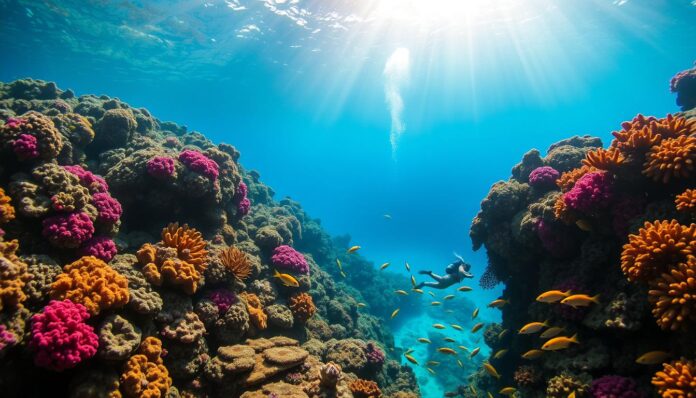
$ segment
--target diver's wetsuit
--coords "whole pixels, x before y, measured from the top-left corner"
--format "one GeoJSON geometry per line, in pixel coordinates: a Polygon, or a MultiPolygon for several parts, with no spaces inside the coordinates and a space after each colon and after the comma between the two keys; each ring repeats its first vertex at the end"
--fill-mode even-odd
{"type": "Polygon", "coordinates": [[[435,274],[431,271],[419,271],[420,274],[428,275],[436,281],[434,282],[422,282],[417,285],[416,288],[421,288],[425,286],[438,289],[444,289],[456,283],[460,282],[465,278],[473,278],[473,275],[469,271],[472,266],[461,259],[458,260],[450,264],[446,267],[446,275],[442,276],[435,274]]]}

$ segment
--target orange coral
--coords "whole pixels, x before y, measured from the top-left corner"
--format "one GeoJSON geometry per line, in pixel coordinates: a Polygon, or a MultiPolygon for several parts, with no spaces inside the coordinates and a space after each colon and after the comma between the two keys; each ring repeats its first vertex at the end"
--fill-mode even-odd
{"type": "Polygon", "coordinates": [[[561,189],[562,192],[566,192],[572,189],[575,184],[580,178],[586,174],[591,172],[598,171],[598,169],[586,165],[584,165],[579,168],[574,169],[563,173],[556,182],[557,186],[561,189]]]}
{"type": "Polygon", "coordinates": [[[228,247],[220,253],[219,257],[222,263],[234,276],[237,280],[245,280],[251,273],[251,266],[244,252],[234,247],[228,247]]]}
{"type": "Polygon", "coordinates": [[[688,189],[681,194],[677,195],[675,201],[676,209],[679,211],[696,211],[696,189],[688,189]]]}
{"type": "Polygon", "coordinates": [[[85,256],[68,265],[63,268],[63,273],[58,276],[51,286],[51,298],[59,300],[68,299],[75,303],[83,304],[92,315],[97,315],[103,310],[121,307],[129,302],[128,279],[109,266],[103,261],[93,256],[85,256]]]}
{"type": "Polygon", "coordinates": [[[668,114],[665,118],[657,120],[651,124],[656,134],[658,134],[664,139],[675,138],[681,136],[690,135],[696,133],[696,119],[688,119],[682,116],[675,116],[668,114]]]}
{"type": "Polygon", "coordinates": [[[664,139],[669,139],[692,134],[696,132],[696,123],[693,119],[689,119],[679,116],[668,115],[664,118],[659,120],[653,117],[646,118],[640,114],[630,122],[624,122],[622,125],[623,130],[611,133],[616,137],[612,142],[611,147],[620,149],[624,154],[635,153],[643,153],[652,147],[659,144],[664,139]]]}
{"type": "Polygon", "coordinates": [[[207,267],[207,259],[206,241],[202,238],[202,234],[194,228],[190,228],[185,224],[181,227],[176,223],[171,223],[162,232],[162,243],[168,247],[176,248],[178,258],[193,265],[198,272],[202,273],[207,267]]]}
{"type": "Polygon", "coordinates": [[[252,321],[257,328],[261,330],[266,329],[267,325],[267,320],[268,316],[264,313],[262,304],[260,300],[256,294],[245,292],[243,292],[238,295],[246,302],[247,310],[249,314],[252,321]]]}
{"type": "Polygon", "coordinates": [[[691,176],[694,171],[694,163],[696,163],[696,137],[692,136],[679,136],[681,137],[667,139],[652,147],[648,153],[644,165],[643,173],[648,177],[656,181],[667,183],[673,178],[687,178],[691,176]]]}
{"type": "Polygon", "coordinates": [[[652,379],[652,383],[656,388],[659,395],[664,398],[692,398],[696,397],[696,364],[692,361],[681,358],[682,359],[663,364],[663,370],[656,372],[652,379]]]}
{"type": "Polygon", "coordinates": [[[625,159],[621,152],[615,148],[611,148],[607,150],[602,148],[598,148],[588,152],[582,163],[586,166],[601,170],[614,171],[618,169],[623,163],[625,159]]]}
{"type": "Polygon", "coordinates": [[[120,378],[121,384],[121,390],[125,397],[150,398],[157,398],[166,396],[172,384],[172,380],[169,376],[168,370],[163,364],[161,357],[162,352],[161,341],[153,337],[148,337],[142,343],[138,354],[131,357],[126,364],[120,378]]]}
{"type": "Polygon", "coordinates": [[[576,218],[572,211],[568,208],[564,200],[563,195],[560,195],[556,200],[554,204],[554,214],[557,219],[569,225],[575,222],[576,218]]]}
{"type": "Polygon", "coordinates": [[[296,294],[292,297],[289,302],[289,306],[295,318],[299,321],[304,323],[316,313],[316,308],[313,302],[312,296],[304,292],[296,294]]]}
{"type": "Polygon", "coordinates": [[[27,264],[16,255],[19,245],[17,240],[6,242],[0,236],[0,311],[6,308],[20,307],[26,299],[26,295],[23,290],[26,283],[30,281],[31,277],[27,270],[27,264]]]}
{"type": "Polygon", "coordinates": [[[15,210],[11,203],[11,198],[5,194],[5,191],[0,187],[0,224],[9,222],[15,218],[15,210]]]}
{"type": "Polygon", "coordinates": [[[373,381],[365,380],[361,379],[357,379],[349,382],[349,388],[353,394],[355,398],[378,398],[382,396],[381,392],[377,384],[373,381]]]}
{"type": "Polygon", "coordinates": [[[672,266],[685,261],[689,255],[693,255],[696,248],[696,224],[692,224],[688,227],[680,224],[675,220],[665,221],[646,222],[637,234],[629,234],[629,242],[624,245],[621,257],[621,269],[630,281],[641,280],[648,280],[672,266]]]}
{"type": "Polygon", "coordinates": [[[656,319],[659,326],[663,329],[677,330],[682,327],[684,322],[696,320],[696,257],[690,255],[686,262],[681,263],[662,274],[650,282],[649,300],[653,305],[652,312],[656,319]]]}

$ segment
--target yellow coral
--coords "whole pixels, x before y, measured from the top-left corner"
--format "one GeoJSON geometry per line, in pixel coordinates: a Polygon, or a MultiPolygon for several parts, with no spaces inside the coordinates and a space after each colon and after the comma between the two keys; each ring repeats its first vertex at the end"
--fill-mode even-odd
{"type": "Polygon", "coordinates": [[[222,263],[234,276],[237,280],[245,280],[251,273],[251,266],[244,252],[234,247],[228,247],[221,252],[219,257],[222,263]]]}
{"type": "Polygon", "coordinates": [[[7,196],[4,190],[0,187],[0,224],[7,223],[15,218],[15,210],[11,203],[11,197],[7,196]]]}
{"type": "Polygon", "coordinates": [[[623,163],[625,159],[621,152],[615,148],[611,148],[607,150],[602,148],[598,148],[588,152],[582,163],[586,166],[601,170],[610,171],[616,171],[623,163]]]}
{"type": "Polygon", "coordinates": [[[104,310],[121,307],[129,302],[128,279],[109,266],[103,261],[93,256],[85,256],[70,264],[66,265],[51,286],[51,298],[59,300],[68,299],[75,303],[83,304],[92,315],[96,315],[104,310]]]}
{"type": "Polygon", "coordinates": [[[652,379],[652,383],[656,388],[659,395],[664,398],[692,398],[696,397],[696,362],[682,358],[671,362],[663,364],[663,370],[657,372],[652,379]]]}
{"type": "Polygon", "coordinates": [[[267,328],[267,320],[268,316],[264,313],[262,304],[260,300],[256,294],[246,292],[242,292],[239,296],[246,302],[247,310],[251,319],[254,324],[258,329],[262,330],[267,328]]]}
{"type": "Polygon", "coordinates": [[[680,224],[676,220],[664,221],[646,222],[637,234],[629,234],[629,242],[624,245],[621,257],[621,269],[630,281],[642,280],[646,281],[666,270],[671,266],[678,264],[687,260],[688,256],[693,255],[696,248],[696,224],[692,224],[688,227],[680,224]]]}
{"type": "Polygon", "coordinates": [[[598,169],[587,165],[584,165],[579,168],[574,169],[563,173],[556,182],[557,186],[561,189],[562,192],[566,192],[572,189],[575,184],[580,178],[586,174],[591,172],[598,171],[598,169]]]}
{"type": "Polygon", "coordinates": [[[31,278],[27,271],[27,264],[16,255],[19,245],[17,240],[5,241],[0,236],[0,311],[7,308],[21,307],[22,303],[26,300],[26,295],[23,290],[24,286],[31,278]]]}
{"type": "Polygon", "coordinates": [[[131,357],[126,364],[120,379],[121,383],[121,390],[126,398],[156,398],[165,397],[172,385],[172,380],[169,376],[168,370],[163,364],[161,357],[161,341],[153,337],[148,337],[142,343],[138,354],[131,357]]]}
{"type": "Polygon", "coordinates": [[[365,380],[361,379],[357,379],[349,382],[349,388],[353,394],[355,398],[378,398],[382,396],[381,391],[378,386],[374,381],[365,380]]]}
{"type": "Polygon", "coordinates": [[[289,301],[289,307],[295,318],[296,319],[301,322],[305,322],[315,314],[316,308],[313,302],[312,296],[304,292],[294,295],[289,301]]]}
{"type": "Polygon", "coordinates": [[[686,262],[681,263],[672,268],[667,272],[650,281],[649,300],[653,305],[652,312],[656,319],[659,326],[663,329],[677,330],[682,327],[685,322],[696,320],[696,257],[690,255],[686,262]]]}
{"type": "Polygon", "coordinates": [[[696,163],[696,137],[692,136],[680,136],[676,138],[665,139],[657,145],[653,146],[647,154],[643,172],[646,176],[656,181],[660,181],[667,184],[671,179],[688,178],[693,175],[694,169],[694,163],[696,163]]]}
{"type": "Polygon", "coordinates": [[[679,211],[692,211],[690,212],[696,211],[696,189],[686,189],[683,193],[676,196],[675,201],[676,209],[679,211]]]}

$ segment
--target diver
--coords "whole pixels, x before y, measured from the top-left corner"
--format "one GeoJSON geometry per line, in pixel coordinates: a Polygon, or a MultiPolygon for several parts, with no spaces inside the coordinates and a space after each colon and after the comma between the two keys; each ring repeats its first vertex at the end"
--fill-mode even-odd
{"type": "Polygon", "coordinates": [[[465,278],[473,278],[473,274],[470,273],[471,265],[465,262],[463,258],[457,254],[453,253],[457,260],[446,267],[446,274],[442,276],[435,274],[431,271],[419,271],[420,274],[429,275],[436,282],[422,282],[417,285],[416,288],[421,288],[425,286],[437,289],[444,289],[456,283],[460,282],[465,278]]]}

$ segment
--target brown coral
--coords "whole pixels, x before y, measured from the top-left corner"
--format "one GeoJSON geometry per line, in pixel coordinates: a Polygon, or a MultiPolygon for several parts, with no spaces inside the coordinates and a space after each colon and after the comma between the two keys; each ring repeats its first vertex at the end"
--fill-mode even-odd
{"type": "Polygon", "coordinates": [[[571,393],[575,392],[575,396],[580,397],[584,396],[590,386],[579,378],[569,374],[564,373],[549,379],[546,391],[546,398],[567,398],[571,393]]]}
{"type": "Polygon", "coordinates": [[[291,298],[288,305],[292,312],[295,319],[303,323],[313,316],[316,310],[312,297],[308,294],[303,292],[295,295],[291,298]]]}
{"type": "Polygon", "coordinates": [[[162,351],[161,341],[153,337],[148,337],[143,342],[139,350],[140,353],[135,355],[130,358],[124,367],[124,370],[121,376],[121,390],[125,397],[150,398],[154,398],[165,397],[172,384],[172,380],[169,376],[167,368],[163,365],[161,357],[162,351]]]}
{"type": "Polygon", "coordinates": [[[59,154],[63,146],[62,137],[60,133],[50,118],[38,112],[30,111],[19,117],[20,122],[16,123],[6,123],[0,130],[0,136],[6,137],[2,140],[8,144],[13,145],[21,136],[28,135],[33,136],[36,140],[38,151],[38,155],[41,159],[50,160],[56,158],[59,154]]]}
{"type": "Polygon", "coordinates": [[[516,370],[514,374],[514,380],[518,387],[530,387],[538,384],[542,380],[540,372],[536,368],[532,366],[527,365],[523,365],[516,370]]]}
{"type": "Polygon", "coordinates": [[[572,189],[575,184],[580,178],[586,174],[591,172],[598,171],[598,169],[587,165],[584,165],[578,168],[562,173],[560,177],[557,179],[556,184],[560,188],[562,192],[566,192],[572,189]]]}
{"type": "Polygon", "coordinates": [[[619,150],[612,148],[606,150],[602,148],[598,148],[588,152],[585,159],[582,161],[583,165],[593,168],[609,171],[615,171],[622,166],[625,159],[619,150]]]}
{"type": "Polygon", "coordinates": [[[696,362],[682,358],[671,362],[663,364],[663,370],[657,372],[652,379],[652,383],[656,388],[659,395],[664,398],[691,398],[696,397],[696,362]]]}
{"type": "Polygon", "coordinates": [[[646,281],[658,274],[665,271],[670,266],[685,262],[688,256],[693,254],[696,247],[696,224],[692,224],[688,227],[680,224],[676,220],[664,221],[646,222],[637,234],[629,234],[629,242],[624,245],[621,257],[621,269],[630,281],[642,280],[646,281]]]}
{"type": "Polygon", "coordinates": [[[696,257],[690,255],[686,262],[681,263],[662,274],[650,282],[649,300],[653,305],[653,313],[659,326],[664,329],[676,330],[682,328],[684,323],[696,321],[696,257]]]}
{"type": "Polygon", "coordinates": [[[219,256],[222,263],[234,276],[237,280],[245,280],[251,273],[251,265],[245,253],[235,247],[228,247],[221,252],[219,256]]]}
{"type": "Polygon", "coordinates": [[[267,321],[268,317],[265,313],[261,302],[257,295],[252,293],[244,292],[238,295],[246,302],[247,310],[252,321],[255,327],[261,330],[267,329],[267,321]]]}
{"type": "Polygon", "coordinates": [[[357,379],[349,382],[349,387],[355,398],[377,398],[382,396],[381,391],[378,386],[374,381],[365,380],[361,379],[357,379]]]}
{"type": "Polygon", "coordinates": [[[31,278],[27,271],[28,267],[16,254],[19,248],[18,240],[6,242],[0,237],[0,311],[6,308],[20,307],[27,297],[23,289],[25,285],[31,278]]]}
{"type": "Polygon", "coordinates": [[[676,210],[686,212],[691,212],[696,211],[696,189],[687,189],[682,193],[676,196],[675,200],[676,210]]]}
{"type": "Polygon", "coordinates": [[[93,256],[85,256],[68,265],[63,268],[63,273],[58,276],[51,286],[51,298],[59,300],[68,299],[75,303],[83,304],[92,315],[97,315],[103,310],[121,307],[128,303],[129,299],[128,280],[101,260],[93,256]]]}
{"type": "Polygon", "coordinates": [[[11,203],[11,198],[5,194],[5,191],[0,186],[0,224],[7,223],[15,218],[15,210],[11,203]]]}
{"type": "Polygon", "coordinates": [[[693,174],[696,160],[696,137],[692,136],[679,136],[679,137],[664,140],[657,145],[653,146],[647,154],[643,172],[648,177],[656,181],[667,183],[673,179],[688,178],[693,174]]]}

